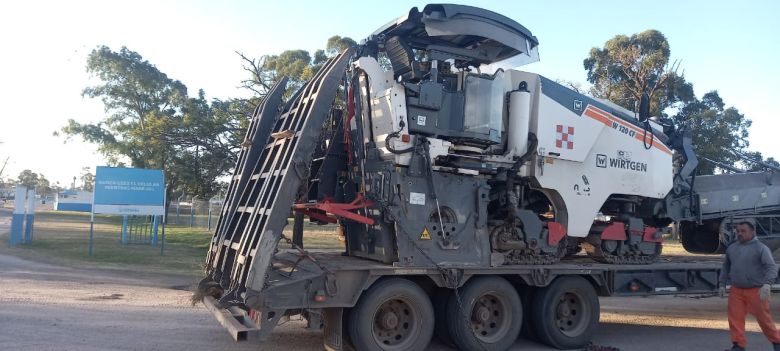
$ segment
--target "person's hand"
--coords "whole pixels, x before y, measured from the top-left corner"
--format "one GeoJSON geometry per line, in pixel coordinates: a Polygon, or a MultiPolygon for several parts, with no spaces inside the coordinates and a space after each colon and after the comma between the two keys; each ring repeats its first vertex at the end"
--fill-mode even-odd
{"type": "Polygon", "coordinates": [[[726,296],[726,287],[724,286],[720,286],[718,291],[718,295],[722,298],[725,298],[726,296]]]}
{"type": "Polygon", "coordinates": [[[759,292],[760,299],[766,301],[770,298],[771,294],[771,286],[768,284],[764,284],[760,289],[759,292]]]}

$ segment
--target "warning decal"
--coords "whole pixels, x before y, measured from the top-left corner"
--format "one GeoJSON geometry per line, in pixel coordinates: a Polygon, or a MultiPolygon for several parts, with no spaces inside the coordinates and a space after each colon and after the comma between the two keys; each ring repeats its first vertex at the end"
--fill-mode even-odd
{"type": "Polygon", "coordinates": [[[419,240],[431,240],[431,236],[427,228],[428,227],[424,228],[420,235],[419,240]]]}

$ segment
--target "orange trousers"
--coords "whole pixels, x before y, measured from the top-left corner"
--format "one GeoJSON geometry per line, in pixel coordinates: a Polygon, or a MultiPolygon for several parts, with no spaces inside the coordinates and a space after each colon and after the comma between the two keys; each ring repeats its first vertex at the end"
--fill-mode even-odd
{"type": "Polygon", "coordinates": [[[759,288],[740,288],[732,286],[730,292],[728,299],[728,318],[731,340],[745,349],[747,343],[745,337],[745,320],[747,313],[752,314],[756,319],[762,331],[769,341],[773,343],[780,343],[780,334],[773,321],[770,313],[768,300],[761,300],[759,294],[759,288]]]}

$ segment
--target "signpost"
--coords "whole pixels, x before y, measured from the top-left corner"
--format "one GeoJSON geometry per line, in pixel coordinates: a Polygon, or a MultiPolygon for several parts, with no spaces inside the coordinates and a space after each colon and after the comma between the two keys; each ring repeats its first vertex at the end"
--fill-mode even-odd
{"type": "Polygon", "coordinates": [[[28,194],[28,191],[26,187],[19,185],[15,189],[14,206],[11,228],[9,235],[9,247],[22,243],[24,240],[26,228],[24,224],[27,211],[25,205],[26,198],[28,194]]]}
{"type": "Polygon", "coordinates": [[[9,234],[9,247],[22,243],[31,243],[33,238],[33,228],[36,197],[35,189],[27,189],[25,186],[17,185],[15,192],[13,213],[11,225],[11,230],[9,234]]]}
{"type": "MultiPolygon", "coordinates": [[[[165,216],[165,190],[163,170],[156,170],[132,168],[122,168],[99,166],[96,169],[90,224],[89,255],[92,255],[94,231],[94,216],[97,212],[101,214],[132,215],[142,215],[155,216],[155,223],[159,223],[156,216],[165,216]]],[[[155,228],[151,242],[153,246],[157,244],[157,232],[155,228]]],[[[123,225],[123,231],[126,230],[126,225],[123,225]]],[[[163,220],[163,234],[165,225],[163,220]]],[[[123,239],[127,236],[123,233],[123,239]]]]}

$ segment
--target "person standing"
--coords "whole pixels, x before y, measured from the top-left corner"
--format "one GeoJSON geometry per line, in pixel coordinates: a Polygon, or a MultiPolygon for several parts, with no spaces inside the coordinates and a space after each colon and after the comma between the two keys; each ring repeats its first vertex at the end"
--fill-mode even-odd
{"type": "Polygon", "coordinates": [[[722,297],[726,295],[726,283],[731,283],[730,293],[728,297],[728,318],[731,340],[733,344],[731,351],[744,351],[747,345],[745,337],[745,320],[747,313],[754,315],[763,333],[773,345],[775,351],[780,351],[780,333],[777,329],[770,313],[769,300],[771,293],[771,285],[777,277],[778,269],[770,249],[756,238],[754,221],[749,219],[739,221],[736,225],[737,240],[728,246],[719,279],[719,292],[722,297]]]}

